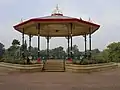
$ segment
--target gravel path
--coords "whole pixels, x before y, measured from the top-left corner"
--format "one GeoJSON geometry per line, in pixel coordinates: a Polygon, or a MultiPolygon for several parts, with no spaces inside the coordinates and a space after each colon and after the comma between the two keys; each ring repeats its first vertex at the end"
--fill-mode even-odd
{"type": "Polygon", "coordinates": [[[96,72],[88,74],[73,73],[65,72],[46,72],[28,73],[18,73],[13,72],[8,74],[6,69],[0,68],[0,90],[120,90],[120,69],[118,68],[119,69],[104,71],[100,72],[96,72]]]}

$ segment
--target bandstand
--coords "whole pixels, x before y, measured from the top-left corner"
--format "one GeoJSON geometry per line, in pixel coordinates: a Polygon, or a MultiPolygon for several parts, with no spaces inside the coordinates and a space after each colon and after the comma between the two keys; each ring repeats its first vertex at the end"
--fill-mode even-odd
{"type": "MultiPolygon", "coordinates": [[[[57,37],[65,37],[67,40],[67,46],[70,47],[71,47],[70,50],[68,47],[68,56],[67,54],[68,59],[72,59],[72,43],[72,38],[76,36],[81,36],[81,34],[84,38],[84,45],[85,55],[86,57],[87,47],[87,43],[86,45],[87,39],[87,34],[89,37],[89,46],[90,58],[91,56],[91,36],[95,31],[99,29],[100,25],[93,23],[89,21],[86,21],[80,18],[81,19],[65,16],[63,15],[57,6],[53,13],[49,16],[42,17],[38,18],[33,18],[26,21],[24,21],[14,26],[14,29],[22,33],[22,45],[24,45],[24,36],[25,34],[29,36],[29,52],[31,52],[31,40],[32,36],[37,36],[38,42],[37,40],[38,50],[38,58],[41,58],[40,51],[41,50],[40,46],[42,43],[40,41],[40,37],[45,37],[47,41],[47,61],[49,58],[49,48],[50,38],[57,37]]],[[[24,46],[22,51],[23,53],[24,56],[24,46]]]]}

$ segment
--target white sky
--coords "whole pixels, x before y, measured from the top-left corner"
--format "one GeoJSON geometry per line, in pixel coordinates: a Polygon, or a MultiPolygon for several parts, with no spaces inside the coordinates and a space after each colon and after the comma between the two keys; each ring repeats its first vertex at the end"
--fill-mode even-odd
{"type": "MultiPolygon", "coordinates": [[[[120,19],[120,0],[0,0],[0,42],[2,42],[5,46],[7,49],[11,44],[12,40],[15,38],[21,41],[22,36],[21,35],[21,34],[13,29],[13,25],[14,25],[20,22],[21,18],[25,20],[34,17],[39,17],[43,16],[50,15],[56,6],[58,4],[64,15],[80,18],[79,17],[88,21],[89,17],[93,20],[92,21],[101,25],[100,29],[92,35],[92,49],[97,48],[101,50],[102,50],[110,43],[116,41],[120,41],[120,23],[119,25],[120,19]]],[[[52,38],[50,41],[50,48],[54,48],[60,46],[64,46],[62,47],[67,48],[67,40],[64,38],[52,38]]],[[[83,37],[80,36],[78,37],[73,38],[73,44],[77,44],[78,45],[80,50],[83,50],[84,48],[84,42],[83,37]]],[[[46,48],[46,41],[43,37],[41,40],[41,48],[44,49],[46,48]]],[[[32,40],[32,44],[33,46],[37,46],[37,38],[34,37],[32,40]]],[[[26,38],[27,39],[28,39],[27,35],[26,38]]]]}

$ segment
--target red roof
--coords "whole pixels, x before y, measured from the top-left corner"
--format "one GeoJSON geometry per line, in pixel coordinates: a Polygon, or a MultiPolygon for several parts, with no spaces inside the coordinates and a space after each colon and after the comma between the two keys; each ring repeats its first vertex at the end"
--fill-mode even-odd
{"type": "Polygon", "coordinates": [[[44,21],[51,22],[57,22],[61,21],[66,22],[64,21],[75,22],[73,21],[78,22],[91,25],[94,26],[100,27],[100,25],[87,21],[80,19],[66,16],[63,16],[61,13],[60,15],[56,14],[54,15],[48,16],[37,18],[33,18],[18,24],[13,27],[16,29],[18,29],[16,28],[27,23],[32,22],[39,22],[37,21],[42,22],[46,22],[44,21]]]}

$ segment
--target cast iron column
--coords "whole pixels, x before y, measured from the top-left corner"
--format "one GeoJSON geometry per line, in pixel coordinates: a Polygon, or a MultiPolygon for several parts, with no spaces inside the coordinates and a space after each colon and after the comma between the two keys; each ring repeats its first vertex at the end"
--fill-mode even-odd
{"type": "Polygon", "coordinates": [[[38,58],[40,58],[40,24],[39,22],[37,26],[38,30],[38,58]]]}
{"type": "Polygon", "coordinates": [[[85,45],[85,59],[87,55],[87,46],[86,42],[87,42],[86,34],[84,35],[85,45]]]}
{"type": "Polygon", "coordinates": [[[69,45],[69,38],[70,38],[68,34],[68,59],[69,57],[69,52],[70,54],[69,45]]]}
{"type": "Polygon", "coordinates": [[[47,36],[46,40],[47,38],[47,58],[49,61],[49,36],[47,36]]]}
{"type": "Polygon", "coordinates": [[[90,59],[91,57],[91,28],[89,28],[89,49],[90,59]]]}
{"type": "Polygon", "coordinates": [[[23,27],[22,38],[22,56],[24,59],[24,29],[23,27]]]}
{"type": "Polygon", "coordinates": [[[33,36],[29,35],[29,53],[31,57],[31,37],[33,36]]]}
{"type": "Polygon", "coordinates": [[[72,51],[72,27],[73,27],[71,22],[70,26],[71,32],[71,58],[73,58],[72,51]]]}

